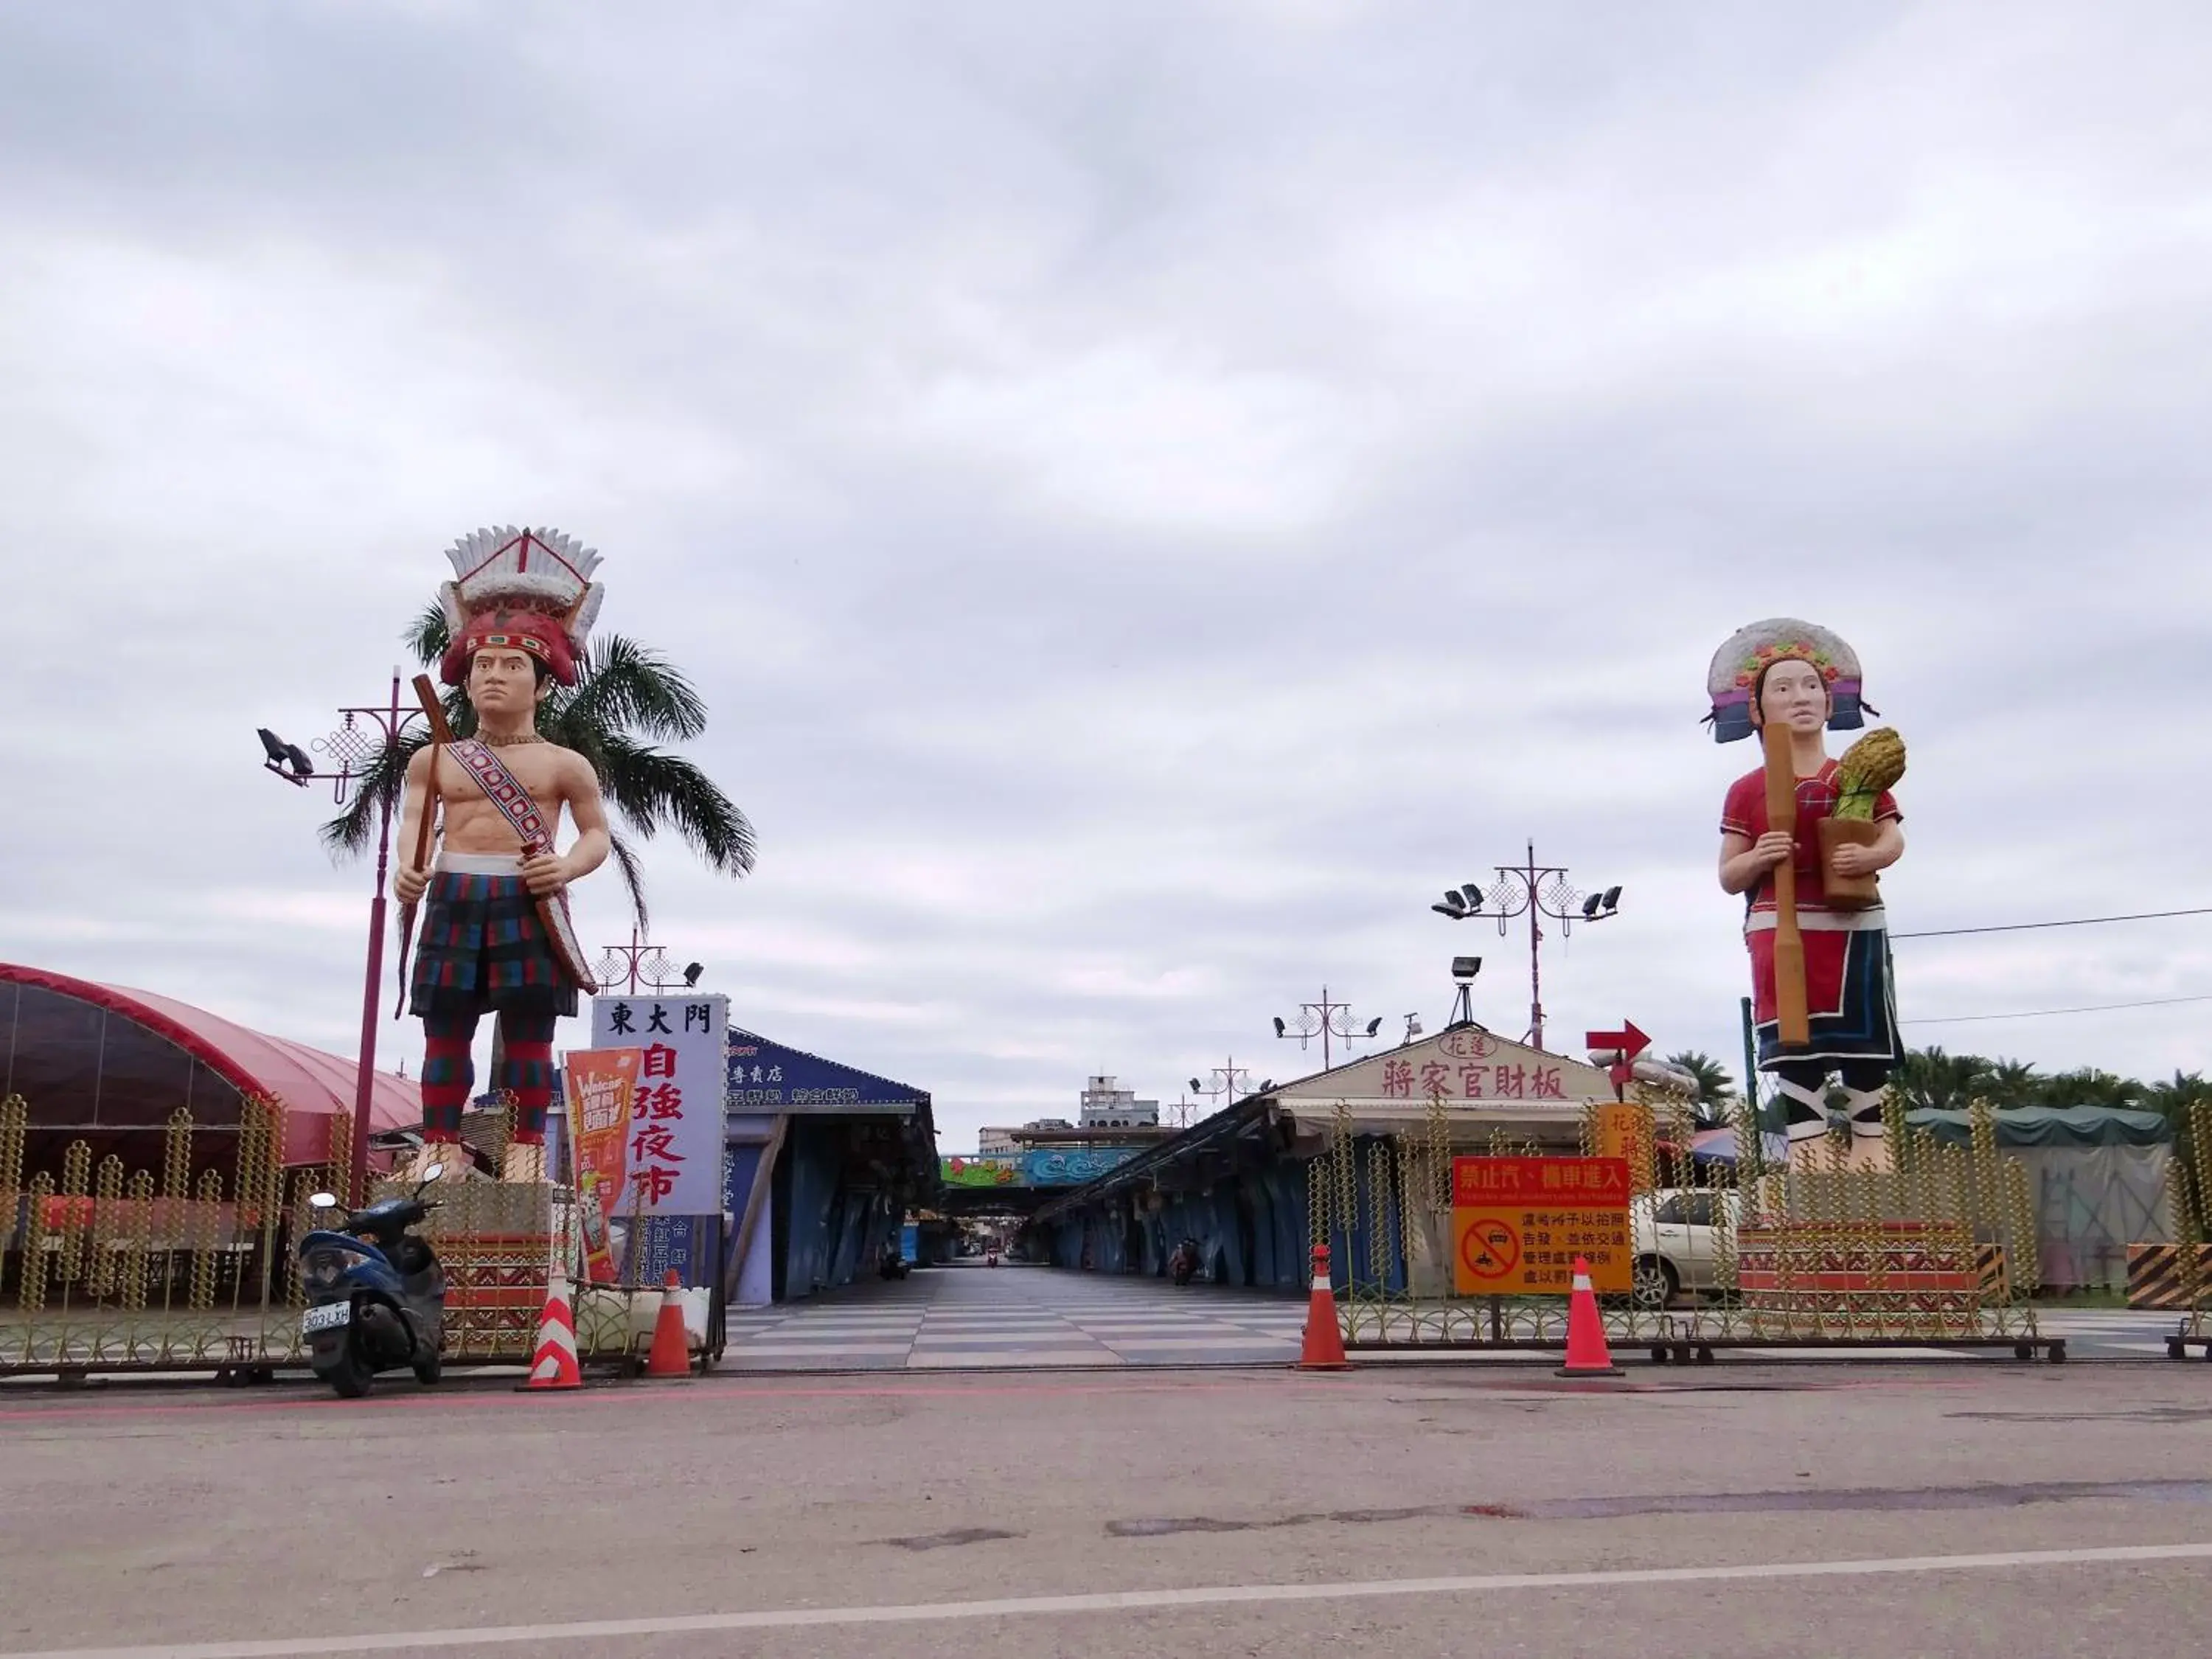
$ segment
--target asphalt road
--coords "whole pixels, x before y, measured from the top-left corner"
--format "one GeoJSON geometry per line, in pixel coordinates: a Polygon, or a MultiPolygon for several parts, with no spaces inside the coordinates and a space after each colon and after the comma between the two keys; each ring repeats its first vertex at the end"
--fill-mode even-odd
{"type": "Polygon", "coordinates": [[[2201,1650],[2212,1636],[2212,1366],[2149,1365],[1641,1372],[1625,1384],[1559,1383],[1544,1372],[1441,1368],[1311,1376],[1275,1372],[707,1379],[550,1396],[405,1385],[352,1405],[294,1389],[0,1395],[0,1656],[88,1650],[145,1659],[348,1652],[688,1656],[1696,1654],[2045,1655],[2201,1650]]]}

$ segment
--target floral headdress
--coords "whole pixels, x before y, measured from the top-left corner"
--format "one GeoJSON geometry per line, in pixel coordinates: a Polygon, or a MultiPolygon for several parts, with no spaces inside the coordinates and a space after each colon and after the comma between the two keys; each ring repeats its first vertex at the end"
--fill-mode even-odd
{"type": "Polygon", "coordinates": [[[1776,662],[1792,659],[1808,663],[1819,672],[1827,688],[1832,706],[1827,728],[1837,731],[1856,730],[1864,725],[1860,665],[1850,647],[1833,632],[1796,618],[1770,618],[1741,629],[1720,648],[1709,669],[1710,720],[1717,742],[1728,743],[1751,736],[1755,729],[1751,718],[1753,698],[1764,672],[1776,662]]]}

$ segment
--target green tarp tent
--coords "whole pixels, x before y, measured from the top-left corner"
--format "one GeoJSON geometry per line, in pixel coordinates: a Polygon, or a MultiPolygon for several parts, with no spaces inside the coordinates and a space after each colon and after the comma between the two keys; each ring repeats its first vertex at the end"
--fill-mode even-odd
{"type": "MultiPolygon", "coordinates": [[[[2166,1119],[2154,1112],[2085,1106],[2068,1108],[2029,1107],[1999,1109],[1995,1115],[1998,1145],[2001,1148],[2171,1146],[2172,1127],[2166,1119]]],[[[1971,1139],[1972,1114],[1964,1110],[1917,1109],[1907,1114],[1909,1127],[1930,1132],[1940,1143],[1966,1145],[1971,1139]]]]}
{"type": "MultiPolygon", "coordinates": [[[[1999,1109],[1995,1115],[1999,1153],[2021,1164],[2037,1217],[2038,1274],[2044,1286],[2125,1286],[2127,1243],[2170,1241],[2173,1235],[2167,1175],[2172,1145],[2172,1125],[2156,1113],[2096,1107],[1999,1109]]],[[[1942,1145],[1966,1145],[1971,1140],[1972,1116],[1966,1111],[1920,1109],[1906,1114],[1909,1127],[1931,1133],[1942,1145]]]]}

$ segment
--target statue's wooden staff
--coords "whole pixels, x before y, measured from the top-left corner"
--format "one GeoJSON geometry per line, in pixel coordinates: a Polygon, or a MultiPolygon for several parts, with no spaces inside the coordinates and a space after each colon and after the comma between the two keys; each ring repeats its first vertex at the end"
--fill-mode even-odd
{"type": "MultiPolygon", "coordinates": [[[[1797,911],[1796,859],[1793,854],[1773,867],[1776,922],[1773,956],[1778,1041],[1784,1050],[1808,1048],[1810,1040],[1804,947],[1797,911]]],[[[1763,726],[1767,830],[1795,836],[1796,814],[1796,782],[1791,734],[1786,724],[1771,720],[1763,726]]]]}
{"type": "MultiPolygon", "coordinates": [[[[428,864],[437,817],[439,769],[443,747],[456,740],[430,678],[418,674],[412,683],[428,726],[432,741],[432,753],[411,867],[421,870],[428,864]]],[[[408,990],[408,962],[417,906],[413,901],[402,904],[399,919],[398,994],[394,1013],[395,1020],[405,1012],[408,990]]]]}

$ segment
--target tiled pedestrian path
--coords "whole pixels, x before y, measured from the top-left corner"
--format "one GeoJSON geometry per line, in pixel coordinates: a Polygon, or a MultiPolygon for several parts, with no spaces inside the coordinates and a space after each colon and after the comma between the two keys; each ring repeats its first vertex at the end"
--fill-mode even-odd
{"type": "MultiPolygon", "coordinates": [[[[975,1368],[1286,1364],[1297,1358],[1305,1298],[1195,1285],[1178,1291],[1166,1280],[964,1263],[917,1271],[902,1281],[875,1280],[795,1304],[732,1312],[723,1370],[902,1370],[975,1368]]],[[[2174,1316],[2118,1310],[2050,1310],[2039,1317],[2044,1334],[2066,1336],[2072,1359],[2144,1359],[2162,1358],[2174,1316]]],[[[1957,1358],[1931,1351],[1899,1348],[1893,1358],[1957,1358]]]]}
{"type": "Polygon", "coordinates": [[[1297,1357],[1305,1299],[1194,1285],[1180,1290],[1163,1279],[1097,1276],[1036,1267],[964,1264],[916,1271],[902,1281],[876,1280],[793,1304],[732,1312],[722,1370],[917,1369],[972,1367],[1285,1363],[1297,1357]]]}

